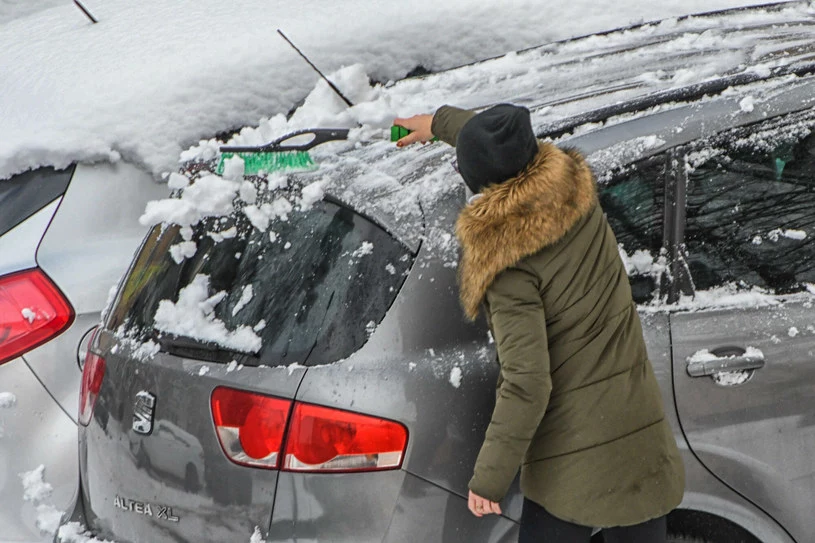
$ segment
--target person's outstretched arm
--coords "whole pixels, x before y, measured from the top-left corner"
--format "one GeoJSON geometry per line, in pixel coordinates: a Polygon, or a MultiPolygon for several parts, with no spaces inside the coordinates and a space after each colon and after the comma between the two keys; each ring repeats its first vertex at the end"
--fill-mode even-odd
{"type": "Polygon", "coordinates": [[[397,146],[402,147],[418,142],[425,143],[435,137],[455,147],[459,131],[463,126],[475,113],[471,111],[451,106],[441,106],[434,115],[426,114],[417,115],[407,118],[395,118],[393,124],[407,128],[411,133],[397,141],[397,146]]]}

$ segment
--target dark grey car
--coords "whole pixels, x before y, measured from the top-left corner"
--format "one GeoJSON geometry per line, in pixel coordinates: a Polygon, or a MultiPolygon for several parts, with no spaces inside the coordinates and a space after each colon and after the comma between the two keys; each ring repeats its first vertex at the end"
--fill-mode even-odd
{"type": "MultiPolygon", "coordinates": [[[[458,305],[453,224],[466,196],[450,163],[453,153],[441,144],[400,152],[384,142],[346,146],[323,154],[320,172],[290,176],[288,188],[264,192],[262,178],[255,178],[258,201],[237,201],[234,213],[201,219],[191,232],[173,225],[155,226],[136,257],[85,363],[80,409],[81,491],[71,518],[99,536],[124,542],[233,541],[511,541],[517,538],[521,498],[516,484],[503,504],[504,515],[474,519],[466,509],[467,482],[492,410],[497,367],[485,323],[467,324],[458,305]],[[260,229],[245,206],[272,205],[281,198],[299,204],[260,229]],[[312,205],[301,191],[315,181],[325,182],[326,196],[312,205]],[[171,248],[192,240],[195,253],[183,260],[171,248]]],[[[811,511],[815,495],[815,434],[810,423],[815,402],[815,149],[815,19],[806,3],[680,20],[529,50],[508,61],[500,59],[394,85],[391,93],[423,83],[441,88],[480,73],[499,74],[488,88],[447,93],[450,102],[469,107],[502,99],[529,105],[540,134],[586,152],[598,176],[600,200],[620,244],[641,313],[649,351],[687,469],[687,493],[680,508],[669,516],[670,533],[717,542],[812,542],[811,511]]]]}

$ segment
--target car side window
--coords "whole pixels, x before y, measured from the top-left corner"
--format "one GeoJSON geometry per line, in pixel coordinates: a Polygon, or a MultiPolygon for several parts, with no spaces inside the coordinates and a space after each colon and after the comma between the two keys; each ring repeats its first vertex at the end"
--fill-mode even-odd
{"type": "Polygon", "coordinates": [[[804,290],[807,283],[815,283],[815,136],[806,125],[777,126],[771,131],[759,127],[749,132],[738,133],[717,144],[701,148],[687,156],[687,220],[685,238],[688,265],[696,290],[705,290],[728,284],[741,288],[759,287],[780,294],[804,290]]]}
{"type": "Polygon", "coordinates": [[[610,176],[610,181],[599,186],[599,200],[619,245],[629,278],[635,302],[639,304],[653,300],[666,267],[666,258],[662,255],[663,239],[663,222],[665,199],[666,156],[660,155],[630,165],[610,176]]]}

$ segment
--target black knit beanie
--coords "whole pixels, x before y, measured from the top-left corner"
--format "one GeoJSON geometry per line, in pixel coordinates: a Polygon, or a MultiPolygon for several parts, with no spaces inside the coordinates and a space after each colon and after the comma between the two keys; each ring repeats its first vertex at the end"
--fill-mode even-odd
{"type": "Polygon", "coordinates": [[[466,122],[458,134],[456,146],[458,169],[465,182],[472,192],[477,194],[487,185],[500,183],[514,177],[530,163],[538,151],[538,142],[531,125],[529,109],[509,104],[499,104],[479,113],[466,122]]]}

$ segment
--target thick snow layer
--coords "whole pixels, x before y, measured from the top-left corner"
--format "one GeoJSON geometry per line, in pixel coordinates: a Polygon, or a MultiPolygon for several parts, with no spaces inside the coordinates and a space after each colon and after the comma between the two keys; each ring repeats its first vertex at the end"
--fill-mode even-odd
{"type": "Polygon", "coordinates": [[[627,1],[608,11],[587,0],[557,3],[528,0],[506,3],[471,0],[393,2],[372,4],[364,0],[284,2],[280,0],[247,0],[237,5],[219,0],[177,0],[85,2],[100,23],[92,25],[71,2],[7,0],[0,0],[0,135],[0,179],[39,165],[65,166],[74,161],[117,160],[123,157],[157,174],[175,169],[180,151],[200,139],[286,111],[302,100],[318,76],[274,31],[280,27],[326,73],[357,63],[379,81],[399,78],[418,65],[437,70],[563,38],[681,14],[759,3],[741,0],[671,0],[664,2],[627,1]],[[51,7],[26,16],[44,5],[51,7]]]}
{"type": "Polygon", "coordinates": [[[213,294],[209,293],[209,276],[198,274],[189,285],[180,291],[178,301],[162,300],[159,304],[155,317],[155,328],[167,333],[216,343],[221,346],[243,352],[257,352],[261,346],[261,340],[249,326],[241,326],[233,331],[228,330],[224,322],[216,318],[213,314],[214,307],[227,295],[223,291],[213,294]]]}

